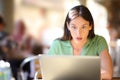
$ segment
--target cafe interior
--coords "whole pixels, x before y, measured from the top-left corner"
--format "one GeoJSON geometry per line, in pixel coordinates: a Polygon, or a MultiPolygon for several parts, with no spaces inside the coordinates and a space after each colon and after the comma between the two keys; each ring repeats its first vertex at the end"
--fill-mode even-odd
{"type": "Polygon", "coordinates": [[[83,5],[87,6],[90,11],[92,14],[94,20],[95,28],[95,34],[97,34],[103,36],[106,40],[109,47],[109,52],[112,59],[113,65],[113,80],[120,80],[120,0],[0,0],[0,17],[2,17],[4,21],[5,25],[4,26],[2,30],[0,23],[0,80],[25,80],[42,79],[42,75],[40,70],[40,66],[39,55],[47,55],[47,53],[53,41],[63,35],[63,27],[65,18],[67,13],[73,6],[82,4],[83,5]],[[4,37],[1,37],[1,31],[3,30],[5,33],[4,37]]]}

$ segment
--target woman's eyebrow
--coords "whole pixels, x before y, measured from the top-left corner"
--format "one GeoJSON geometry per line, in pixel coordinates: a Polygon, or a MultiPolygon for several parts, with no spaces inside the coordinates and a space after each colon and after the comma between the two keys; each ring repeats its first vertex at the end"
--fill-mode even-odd
{"type": "Polygon", "coordinates": [[[87,26],[89,24],[85,23],[83,25],[87,26]]]}
{"type": "Polygon", "coordinates": [[[71,23],[69,24],[75,26],[75,24],[71,23]]]}

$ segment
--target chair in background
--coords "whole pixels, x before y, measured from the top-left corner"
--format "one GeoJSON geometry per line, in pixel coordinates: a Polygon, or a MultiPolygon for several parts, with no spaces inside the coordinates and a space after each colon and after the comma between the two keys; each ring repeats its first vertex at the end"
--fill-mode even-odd
{"type": "Polygon", "coordinates": [[[20,66],[20,70],[18,76],[19,74],[18,79],[21,80],[33,80],[33,78],[37,76],[37,78],[42,79],[40,68],[40,60],[39,62],[40,55],[36,55],[38,56],[33,56],[25,58],[23,61],[20,66]],[[24,71],[24,66],[28,63],[30,62],[30,66],[27,67],[30,67],[30,72],[25,70],[24,71]],[[39,74],[38,75],[38,73],[39,73],[39,74]]]}

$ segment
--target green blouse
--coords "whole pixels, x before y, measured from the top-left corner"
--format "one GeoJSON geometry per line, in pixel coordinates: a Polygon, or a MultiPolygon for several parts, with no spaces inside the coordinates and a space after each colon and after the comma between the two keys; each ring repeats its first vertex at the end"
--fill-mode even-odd
{"type": "MultiPolygon", "coordinates": [[[[88,40],[88,41],[83,48],[81,53],[79,54],[82,56],[86,56],[84,55],[91,56],[99,56],[100,52],[106,49],[108,49],[108,46],[105,39],[101,36],[95,35],[95,37],[91,39],[88,40]]],[[[58,40],[54,40],[48,52],[48,55],[73,55],[73,48],[71,44],[70,40],[64,41],[58,40]]]]}

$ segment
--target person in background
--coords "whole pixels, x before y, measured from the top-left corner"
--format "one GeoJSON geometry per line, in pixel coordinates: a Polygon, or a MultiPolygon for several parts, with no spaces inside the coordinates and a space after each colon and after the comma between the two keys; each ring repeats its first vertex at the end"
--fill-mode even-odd
{"type": "Polygon", "coordinates": [[[113,77],[120,77],[120,32],[119,34],[120,30],[120,29],[118,25],[117,25],[114,27],[109,25],[107,28],[109,32],[110,37],[110,41],[109,45],[111,58],[112,58],[113,65],[113,69],[114,73],[113,71],[113,77]]]}
{"type": "Polygon", "coordinates": [[[2,16],[0,16],[0,59],[6,60],[7,52],[8,50],[7,45],[7,41],[8,33],[4,31],[6,25],[4,20],[2,16]]]}
{"type": "Polygon", "coordinates": [[[23,35],[24,37],[26,28],[24,22],[21,20],[20,20],[17,22],[16,23],[13,34],[15,40],[19,43],[23,40],[23,35]]]}
{"type": "MultiPolygon", "coordinates": [[[[27,37],[25,40],[25,36],[26,26],[23,20],[18,20],[15,24],[15,26],[11,35],[10,36],[11,40],[16,44],[12,49],[12,50],[9,61],[10,63],[13,76],[15,79],[16,80],[18,80],[19,74],[18,76],[19,70],[19,68],[22,62],[25,58],[30,56],[31,54],[29,43],[29,38],[27,42],[27,37]]],[[[28,69],[29,71],[29,62],[24,68],[25,70],[28,69]]]]}
{"type": "Polygon", "coordinates": [[[48,52],[48,55],[65,55],[82,56],[100,56],[101,60],[101,79],[111,80],[112,78],[113,71],[112,68],[112,62],[111,58],[109,54],[108,46],[105,39],[101,36],[97,35],[95,35],[94,30],[94,23],[93,18],[90,12],[87,7],[86,7],[82,5],[78,5],[78,6],[73,7],[68,13],[65,20],[64,27],[64,33],[63,37],[55,40],[54,41],[50,48],[48,52]]]}

